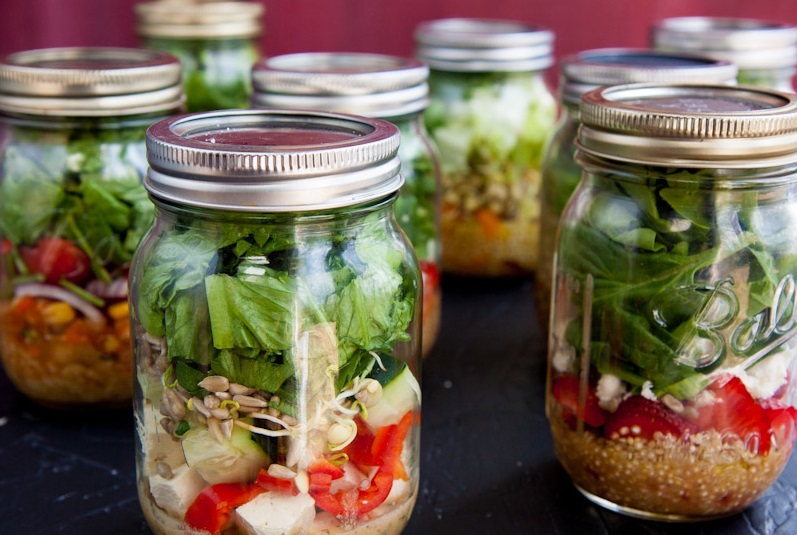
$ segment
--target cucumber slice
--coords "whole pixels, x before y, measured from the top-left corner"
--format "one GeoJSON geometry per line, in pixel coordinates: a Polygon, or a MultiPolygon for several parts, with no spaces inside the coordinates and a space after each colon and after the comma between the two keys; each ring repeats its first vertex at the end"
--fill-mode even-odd
{"type": "Polygon", "coordinates": [[[210,434],[207,428],[198,426],[191,429],[184,434],[181,441],[186,461],[189,467],[195,468],[200,475],[210,484],[254,481],[260,468],[268,466],[269,458],[252,438],[250,432],[237,426],[233,428],[231,438],[224,443],[217,442],[210,434]]]}
{"type": "Polygon", "coordinates": [[[393,358],[388,359],[382,357],[386,370],[382,370],[376,367],[370,376],[379,381],[383,388],[381,399],[374,405],[368,408],[365,423],[373,431],[385,426],[395,424],[410,410],[417,410],[421,402],[421,391],[419,383],[407,365],[401,361],[393,358]]]}

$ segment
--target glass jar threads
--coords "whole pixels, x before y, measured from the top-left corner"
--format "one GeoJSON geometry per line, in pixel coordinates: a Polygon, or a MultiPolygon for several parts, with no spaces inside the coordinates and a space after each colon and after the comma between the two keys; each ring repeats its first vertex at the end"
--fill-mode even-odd
{"type": "Polygon", "coordinates": [[[789,459],[797,434],[795,359],[797,240],[795,236],[797,191],[797,96],[763,89],[709,86],[639,84],[596,89],[582,96],[578,160],[586,174],[563,213],[555,265],[550,333],[547,409],[557,456],[579,489],[593,501],[614,511],[646,518],[681,521],[708,519],[738,512],[760,497],[776,480],[789,459]]]}
{"type": "Polygon", "coordinates": [[[420,362],[420,271],[410,243],[395,221],[392,203],[402,183],[398,156],[399,130],[387,121],[320,112],[240,110],[189,115],[155,124],[148,132],[148,191],[156,206],[155,224],[138,249],[131,270],[132,321],[138,391],[135,408],[138,433],[137,468],[140,503],[154,533],[172,535],[188,531],[236,534],[266,532],[321,534],[334,532],[399,534],[408,520],[418,493],[420,390],[417,378],[420,362]]]}
{"type": "Polygon", "coordinates": [[[180,61],[164,52],[118,48],[59,48],[17,52],[0,60],[0,122],[3,137],[0,174],[0,353],[5,370],[14,385],[31,399],[49,406],[102,409],[130,405],[132,394],[132,364],[127,293],[128,269],[135,247],[152,222],[153,208],[141,181],[146,170],[145,133],[149,124],[181,110],[180,61]]]}
{"type": "Polygon", "coordinates": [[[187,0],[183,1],[155,0],[136,4],[137,31],[141,44],[146,48],[165,51],[180,58],[183,69],[183,85],[186,96],[186,111],[194,112],[248,107],[251,91],[250,74],[252,66],[260,56],[259,38],[262,28],[263,4],[250,1],[229,1],[187,0]]]}
{"type": "Polygon", "coordinates": [[[564,207],[581,179],[581,169],[575,160],[575,143],[577,130],[580,123],[578,107],[581,95],[602,85],[612,85],[637,82],[688,83],[735,83],[738,68],[730,62],[690,54],[628,48],[585,50],[562,60],[560,98],[562,105],[562,112],[544,152],[541,168],[542,173],[539,263],[535,278],[535,295],[538,313],[542,323],[547,326],[549,318],[551,289],[551,269],[556,242],[556,231],[564,207]]]}
{"type": "Polygon", "coordinates": [[[475,19],[442,19],[420,23],[416,31],[417,57],[430,66],[430,104],[425,113],[426,125],[439,150],[442,172],[441,228],[444,271],[465,276],[522,276],[532,274],[537,266],[540,174],[539,167],[545,141],[556,120],[557,104],[544,78],[545,71],[552,63],[553,32],[514,21],[475,19]]]}
{"type": "Polygon", "coordinates": [[[399,153],[404,184],[394,205],[397,221],[408,236],[419,259],[423,278],[423,355],[427,355],[437,336],[440,324],[441,304],[439,208],[439,166],[436,150],[424,126],[422,114],[428,103],[428,67],[415,60],[392,56],[360,53],[299,53],[272,57],[258,61],[253,70],[253,105],[257,107],[285,109],[315,109],[359,115],[387,120],[399,127],[401,138],[399,153]]]}
{"type": "Polygon", "coordinates": [[[750,85],[790,92],[794,91],[792,80],[797,68],[797,28],[783,23],[752,19],[720,17],[676,17],[662,20],[654,26],[651,33],[652,46],[662,50],[704,54],[735,63],[739,67],[738,84],[750,85]]]}

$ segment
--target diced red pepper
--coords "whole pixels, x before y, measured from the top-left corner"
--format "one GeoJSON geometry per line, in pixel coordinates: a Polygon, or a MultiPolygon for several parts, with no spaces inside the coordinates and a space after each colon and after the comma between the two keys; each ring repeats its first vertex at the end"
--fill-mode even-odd
{"type": "Polygon", "coordinates": [[[219,483],[203,489],[187,510],[184,519],[187,525],[194,529],[207,531],[212,535],[219,535],[229,521],[234,509],[250,501],[267,490],[256,484],[226,483],[219,483]]]}
{"type": "Polygon", "coordinates": [[[409,478],[401,458],[404,442],[414,419],[414,412],[409,410],[398,423],[380,428],[376,434],[371,448],[371,452],[374,458],[380,461],[380,465],[394,476],[394,478],[406,480],[409,478]]]}
{"type": "MultiPolygon", "coordinates": [[[[329,486],[325,490],[321,488],[314,488],[311,482],[309,493],[314,498],[316,506],[340,518],[347,518],[351,519],[362,517],[383,503],[389,494],[393,484],[393,475],[385,470],[380,469],[374,476],[369,487],[365,489],[354,488],[347,491],[340,491],[334,494],[329,493],[329,486]]],[[[313,475],[328,476],[328,474],[311,474],[311,481],[313,475]]]]}
{"type": "Polygon", "coordinates": [[[375,438],[373,434],[361,419],[358,417],[354,419],[357,425],[357,434],[355,438],[343,451],[354,464],[363,471],[367,471],[367,467],[378,466],[381,464],[379,459],[375,458],[372,452],[372,446],[375,438]]]}
{"type": "Polygon", "coordinates": [[[294,479],[284,479],[271,476],[266,469],[261,469],[258,474],[256,481],[256,484],[266,490],[279,492],[296,496],[299,492],[294,479]]]}

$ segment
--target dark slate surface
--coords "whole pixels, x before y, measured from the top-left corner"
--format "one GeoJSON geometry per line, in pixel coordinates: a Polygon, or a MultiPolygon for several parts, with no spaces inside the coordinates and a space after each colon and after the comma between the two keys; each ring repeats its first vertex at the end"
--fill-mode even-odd
{"type": "MultiPolygon", "coordinates": [[[[718,521],[690,524],[666,524],[643,521],[611,513],[591,504],[573,488],[554,456],[543,408],[545,357],[530,282],[491,282],[445,278],[443,324],[439,341],[425,363],[423,374],[422,479],[419,500],[405,534],[419,534],[694,535],[797,535],[797,460],[792,459],[777,484],[746,512],[718,521]]],[[[132,414],[125,413],[91,417],[58,413],[37,408],[17,393],[0,372],[0,534],[48,535],[53,534],[85,535],[89,534],[150,535],[138,505],[134,477],[134,436],[132,414]]]]}

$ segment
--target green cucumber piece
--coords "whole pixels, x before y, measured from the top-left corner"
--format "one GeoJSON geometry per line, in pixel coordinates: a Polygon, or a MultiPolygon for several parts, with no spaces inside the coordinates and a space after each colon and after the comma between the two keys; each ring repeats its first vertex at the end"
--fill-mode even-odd
{"type": "Polygon", "coordinates": [[[383,388],[381,398],[375,405],[368,407],[365,422],[369,428],[373,431],[385,426],[398,423],[409,410],[417,410],[421,402],[421,389],[417,380],[407,365],[401,361],[393,358],[386,359],[383,355],[382,360],[386,370],[381,370],[377,365],[369,376],[379,381],[383,388]]]}
{"type": "Polygon", "coordinates": [[[260,469],[269,465],[269,458],[252,438],[250,432],[237,426],[233,428],[231,438],[223,443],[216,442],[206,427],[198,426],[192,428],[183,435],[181,440],[184,456],[189,467],[194,468],[209,484],[241,482],[250,482],[255,480],[260,469]]]}

